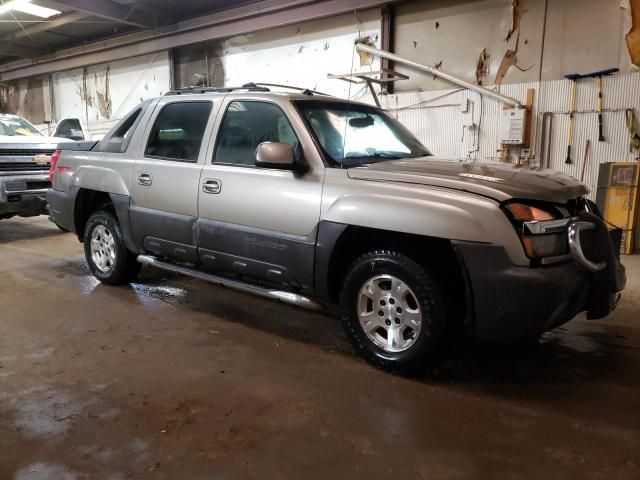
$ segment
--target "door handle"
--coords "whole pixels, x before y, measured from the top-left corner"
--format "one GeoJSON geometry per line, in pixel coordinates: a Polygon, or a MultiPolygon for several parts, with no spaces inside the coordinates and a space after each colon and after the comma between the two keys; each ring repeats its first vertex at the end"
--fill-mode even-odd
{"type": "Polygon", "coordinates": [[[148,186],[152,184],[152,177],[150,174],[144,173],[139,173],[137,179],[138,184],[142,185],[143,186],[148,186]]]}
{"type": "Polygon", "coordinates": [[[205,193],[214,194],[219,194],[221,191],[221,183],[219,180],[213,179],[206,179],[203,183],[202,187],[202,191],[205,193]]]}

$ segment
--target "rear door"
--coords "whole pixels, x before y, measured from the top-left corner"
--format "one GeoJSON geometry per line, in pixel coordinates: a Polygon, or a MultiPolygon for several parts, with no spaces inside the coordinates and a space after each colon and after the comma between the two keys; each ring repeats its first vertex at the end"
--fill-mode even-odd
{"type": "Polygon", "coordinates": [[[194,227],[197,217],[199,180],[207,149],[207,143],[204,139],[209,139],[212,126],[220,106],[220,100],[211,98],[184,100],[178,97],[164,97],[159,103],[147,128],[137,161],[132,173],[130,218],[135,242],[146,250],[157,255],[169,256],[182,261],[197,261],[194,227]]]}
{"type": "Polygon", "coordinates": [[[286,285],[307,288],[312,287],[315,244],[319,220],[324,169],[310,164],[307,173],[296,173],[290,170],[256,167],[255,162],[255,150],[261,142],[289,143],[302,161],[306,161],[304,152],[314,148],[293,107],[289,102],[276,103],[267,99],[227,99],[217,122],[217,141],[213,144],[202,172],[199,191],[199,217],[197,227],[201,261],[207,266],[286,285]]]}

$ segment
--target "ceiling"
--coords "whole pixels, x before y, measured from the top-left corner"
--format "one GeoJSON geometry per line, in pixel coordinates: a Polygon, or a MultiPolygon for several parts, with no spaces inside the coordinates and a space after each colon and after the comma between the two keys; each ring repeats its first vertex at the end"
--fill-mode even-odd
{"type": "MultiPolygon", "coordinates": [[[[91,42],[139,30],[170,25],[183,20],[237,6],[257,2],[248,0],[31,0],[33,4],[58,10],[60,14],[45,19],[15,10],[0,13],[0,64],[10,62],[20,58],[38,57],[61,49],[78,46],[91,42]]],[[[5,4],[10,0],[0,0],[0,8],[5,4]]]]}

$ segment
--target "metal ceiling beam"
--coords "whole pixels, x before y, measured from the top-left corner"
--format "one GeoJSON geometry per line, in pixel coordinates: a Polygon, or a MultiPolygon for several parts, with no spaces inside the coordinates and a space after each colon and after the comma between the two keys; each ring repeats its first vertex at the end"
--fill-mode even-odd
{"type": "Polygon", "coordinates": [[[267,0],[261,2],[215,13],[205,17],[185,21],[171,26],[150,31],[137,32],[112,39],[54,53],[45,58],[0,65],[0,80],[8,80],[91,65],[163,51],[176,47],[260,31],[353,12],[390,3],[396,3],[400,0],[267,0]]]}
{"type": "Polygon", "coordinates": [[[87,17],[88,14],[81,12],[72,12],[68,13],[64,13],[51,18],[51,20],[46,20],[42,22],[31,24],[10,34],[4,36],[0,38],[1,41],[10,41],[26,37],[52,29],[57,28],[70,23],[75,22],[87,17]]]}
{"type": "Polygon", "coordinates": [[[0,47],[0,56],[13,56],[21,58],[29,58],[42,53],[42,51],[28,46],[12,43],[6,43],[0,47]]]}
{"type": "Polygon", "coordinates": [[[62,9],[69,9],[80,12],[143,28],[155,28],[158,24],[158,19],[157,15],[147,12],[109,0],[48,0],[47,3],[58,7],[62,9]]]}

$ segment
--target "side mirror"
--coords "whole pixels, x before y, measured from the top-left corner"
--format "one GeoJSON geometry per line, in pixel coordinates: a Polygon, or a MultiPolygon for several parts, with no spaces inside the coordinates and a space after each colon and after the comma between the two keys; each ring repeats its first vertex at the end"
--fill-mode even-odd
{"type": "Polygon", "coordinates": [[[296,162],[294,152],[292,146],[286,143],[268,142],[263,142],[257,147],[255,157],[255,164],[260,167],[282,169],[297,170],[299,166],[296,162]]]}
{"type": "Polygon", "coordinates": [[[82,130],[71,129],[71,134],[66,137],[68,138],[75,141],[83,141],[85,140],[84,133],[82,130]]]}

